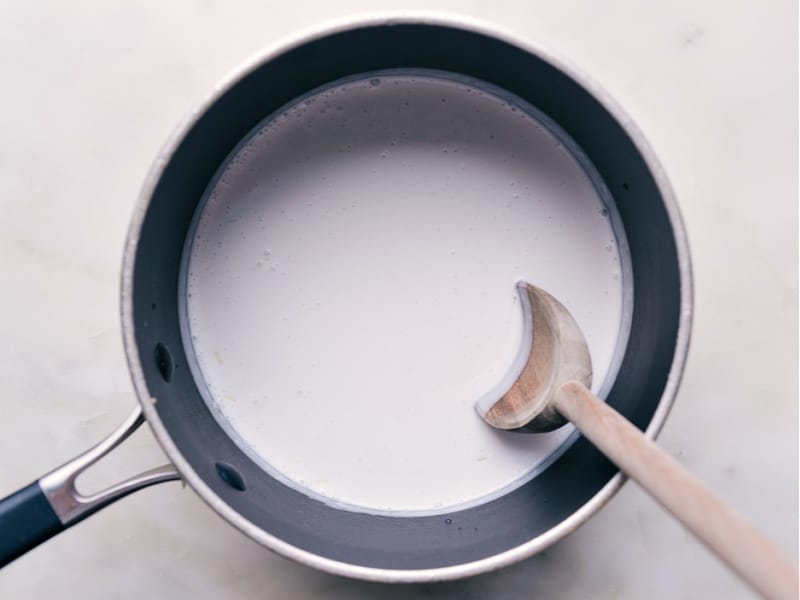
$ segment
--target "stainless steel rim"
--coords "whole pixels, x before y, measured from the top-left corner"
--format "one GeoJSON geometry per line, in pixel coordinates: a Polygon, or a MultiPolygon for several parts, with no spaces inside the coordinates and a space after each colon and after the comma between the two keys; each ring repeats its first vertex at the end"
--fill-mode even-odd
{"type": "Polygon", "coordinates": [[[134,387],[143,412],[158,442],[184,479],[207,504],[231,524],[262,545],[280,554],[304,564],[333,574],[379,582],[431,582],[462,578],[502,568],[536,554],[572,532],[603,506],[620,488],[626,479],[619,472],[594,496],[578,510],[553,528],[521,545],[487,558],[454,566],[428,569],[398,570],[358,566],[325,558],[298,548],[271,535],[230,508],[199,476],[178,450],[160,419],[146,385],[135,341],[133,313],[133,269],[143,219],[156,185],[172,154],[201,115],[237,81],[260,65],[293,48],[332,33],[368,26],[399,24],[426,24],[459,28],[493,37],[518,47],[540,58],[570,76],[592,94],[616,119],[636,145],[653,177],[662,196],[673,232],[679,263],[681,308],[674,358],[661,399],[645,434],[651,439],[655,438],[663,426],[674,401],[687,358],[692,319],[693,287],[689,248],[686,233],[673,191],[664,170],[642,134],[618,104],[592,80],[577,69],[549,52],[497,27],[471,19],[442,13],[420,12],[390,12],[342,20],[303,32],[253,57],[231,75],[199,106],[185,118],[160,151],[146,178],[133,212],[124,250],[121,283],[121,314],[124,346],[134,387]]]}

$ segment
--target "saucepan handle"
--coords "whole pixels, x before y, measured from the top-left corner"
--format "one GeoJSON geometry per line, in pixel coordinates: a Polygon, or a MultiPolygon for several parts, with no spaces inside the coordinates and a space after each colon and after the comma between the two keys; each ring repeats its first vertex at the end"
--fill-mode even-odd
{"type": "Polygon", "coordinates": [[[86,496],[79,493],[75,485],[75,480],[80,474],[131,435],[145,420],[138,406],[129,417],[109,436],[92,448],[18,491],[0,500],[0,567],[4,566],[26,552],[106,506],[137,490],[162,482],[180,479],[180,475],[172,465],[166,465],[144,472],[98,493],[86,496]]]}

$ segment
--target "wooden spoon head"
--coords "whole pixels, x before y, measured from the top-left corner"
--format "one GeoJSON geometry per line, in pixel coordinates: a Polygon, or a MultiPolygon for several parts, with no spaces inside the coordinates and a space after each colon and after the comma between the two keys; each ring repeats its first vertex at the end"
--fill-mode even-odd
{"type": "Polygon", "coordinates": [[[543,290],[521,281],[517,286],[522,304],[525,331],[521,351],[511,370],[518,375],[497,401],[497,390],[478,401],[476,408],[479,414],[488,424],[498,429],[537,432],[551,431],[567,423],[554,407],[553,398],[559,387],[570,380],[577,380],[590,388],[592,379],[592,367],[588,347],[579,326],[566,308],[552,296],[543,290]]]}

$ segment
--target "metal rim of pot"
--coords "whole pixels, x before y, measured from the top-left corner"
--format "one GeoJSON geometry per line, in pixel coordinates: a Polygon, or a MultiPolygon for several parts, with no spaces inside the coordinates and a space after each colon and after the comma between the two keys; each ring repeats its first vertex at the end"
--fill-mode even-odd
{"type": "Polygon", "coordinates": [[[306,565],[335,574],[367,580],[387,582],[420,582],[456,579],[502,568],[538,553],[573,531],[604,505],[619,490],[626,478],[620,473],[613,477],[600,492],[580,509],[554,528],[522,545],[493,556],[467,564],[433,569],[396,570],[364,567],[336,561],[307,552],[273,536],[254,525],[224,503],[193,470],[177,449],[154,408],[145,383],[133,333],[133,320],[131,300],[133,263],[141,219],[167,159],[197,118],[239,79],[260,65],[307,41],[350,29],[382,24],[419,23],[456,27],[470,30],[505,41],[545,60],[584,86],[616,118],[633,140],[645,159],[661,191],[674,233],[681,273],[681,298],[682,310],[674,361],[660,404],[646,431],[648,438],[655,438],[666,420],[679,385],[687,355],[691,329],[692,281],[689,250],[684,227],[671,186],[664,171],[643,135],[613,98],[572,66],[512,34],[472,19],[427,13],[415,16],[391,14],[342,21],[337,24],[312,29],[257,55],[229,77],[180,127],[162,151],[146,179],[129,232],[124,261],[122,285],[122,314],[126,351],[132,378],[146,418],[165,452],[190,486],[213,509],[235,527],[262,545],[306,565]]]}

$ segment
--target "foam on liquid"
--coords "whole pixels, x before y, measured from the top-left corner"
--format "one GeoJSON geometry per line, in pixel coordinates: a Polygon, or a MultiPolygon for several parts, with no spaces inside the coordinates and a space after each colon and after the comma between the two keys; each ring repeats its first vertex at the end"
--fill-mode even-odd
{"type": "Polygon", "coordinates": [[[185,306],[184,322],[197,363],[191,366],[216,417],[247,453],[281,480],[325,501],[367,511],[436,512],[489,499],[530,478],[572,434],[571,426],[546,435],[523,435],[494,431],[480,420],[472,405],[508,371],[520,344],[522,315],[514,284],[522,278],[550,292],[568,307],[587,336],[594,366],[595,391],[613,378],[625,323],[620,250],[607,211],[591,181],[560,139],[522,107],[472,84],[427,75],[387,74],[338,84],[301,100],[262,124],[235,153],[209,191],[184,258],[185,306]]]}

